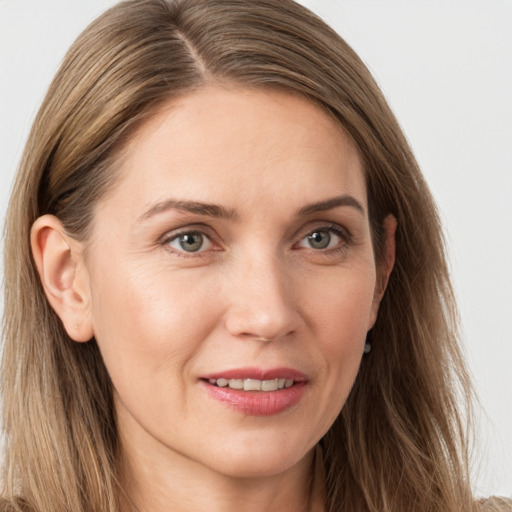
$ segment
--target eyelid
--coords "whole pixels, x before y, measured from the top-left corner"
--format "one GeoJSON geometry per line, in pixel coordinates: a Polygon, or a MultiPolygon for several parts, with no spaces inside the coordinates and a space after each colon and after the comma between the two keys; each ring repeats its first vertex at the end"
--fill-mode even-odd
{"type": "Polygon", "coordinates": [[[206,225],[202,224],[192,224],[168,231],[159,239],[158,244],[165,247],[170,252],[175,255],[188,258],[199,257],[209,252],[220,250],[220,245],[215,240],[216,236],[212,232],[213,230],[206,225]],[[206,238],[212,245],[212,248],[205,250],[201,250],[194,252],[189,252],[171,247],[170,243],[181,236],[186,235],[187,234],[199,234],[206,238]]]}
{"type": "Polygon", "coordinates": [[[165,231],[159,238],[159,243],[163,243],[182,234],[193,233],[200,233],[205,235],[211,238],[215,236],[215,233],[209,225],[198,222],[197,223],[185,224],[178,227],[172,228],[165,231]]]}
{"type": "Polygon", "coordinates": [[[213,247],[213,244],[209,237],[203,233],[196,231],[191,231],[189,232],[185,232],[181,234],[178,234],[173,237],[167,242],[168,246],[180,253],[183,252],[189,254],[196,254],[205,252],[213,247]],[[182,239],[188,236],[197,237],[201,238],[200,239],[200,245],[198,249],[189,251],[182,247],[177,247],[173,244],[178,241],[178,245],[182,245],[182,239]]]}
{"type": "Polygon", "coordinates": [[[353,237],[348,229],[336,223],[328,222],[330,223],[317,223],[317,225],[312,227],[308,226],[306,230],[301,230],[298,241],[293,246],[295,249],[308,251],[315,254],[324,256],[333,255],[348,249],[353,243],[353,237]],[[341,240],[334,246],[321,249],[299,245],[308,237],[319,231],[326,231],[332,233],[341,240]]]}
{"type": "Polygon", "coordinates": [[[349,243],[353,240],[353,236],[349,229],[339,224],[332,222],[318,222],[308,226],[305,228],[300,230],[296,238],[298,238],[301,240],[317,231],[328,231],[333,232],[339,236],[345,241],[349,243]]]}
{"type": "MultiPolygon", "coordinates": [[[[178,256],[190,258],[196,257],[200,257],[209,252],[222,250],[222,246],[218,241],[218,236],[214,230],[208,225],[199,223],[184,226],[170,230],[160,237],[158,244],[164,246],[170,252],[178,256]],[[213,247],[209,249],[192,252],[183,251],[170,247],[170,242],[181,236],[193,233],[200,234],[209,240],[213,247]]],[[[305,227],[303,227],[293,238],[297,241],[293,243],[293,248],[297,248],[298,244],[306,237],[312,234],[316,231],[327,231],[334,232],[336,236],[340,237],[343,243],[339,244],[334,247],[323,249],[315,249],[311,248],[312,251],[319,253],[327,254],[331,251],[336,251],[345,248],[353,243],[353,236],[349,229],[344,226],[334,222],[325,222],[319,221],[310,223],[305,227]]],[[[301,249],[308,249],[306,246],[301,249]]]]}

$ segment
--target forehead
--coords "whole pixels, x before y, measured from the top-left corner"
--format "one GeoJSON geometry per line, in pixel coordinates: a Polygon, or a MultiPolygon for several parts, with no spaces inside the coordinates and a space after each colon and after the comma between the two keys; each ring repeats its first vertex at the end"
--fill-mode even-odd
{"type": "Polygon", "coordinates": [[[207,86],[191,94],[169,101],[145,124],[136,132],[125,147],[119,159],[120,175],[119,183],[111,191],[109,200],[129,197],[132,205],[147,206],[150,201],[164,200],[169,196],[209,202],[214,194],[216,201],[233,208],[286,200],[296,203],[320,200],[342,193],[356,194],[362,203],[366,203],[366,192],[361,162],[356,146],[337,121],[319,106],[297,95],[270,89],[250,89],[207,86]]]}

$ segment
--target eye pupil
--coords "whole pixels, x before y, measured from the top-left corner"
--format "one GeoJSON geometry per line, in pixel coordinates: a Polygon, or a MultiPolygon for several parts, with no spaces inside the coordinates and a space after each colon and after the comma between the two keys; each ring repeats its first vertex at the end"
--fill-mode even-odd
{"type": "Polygon", "coordinates": [[[323,249],[329,246],[331,239],[330,234],[326,231],[317,231],[307,236],[312,247],[318,249],[323,249]]]}
{"type": "Polygon", "coordinates": [[[179,237],[179,244],[181,248],[185,251],[190,252],[195,252],[202,248],[203,242],[203,236],[198,233],[189,233],[179,237]]]}

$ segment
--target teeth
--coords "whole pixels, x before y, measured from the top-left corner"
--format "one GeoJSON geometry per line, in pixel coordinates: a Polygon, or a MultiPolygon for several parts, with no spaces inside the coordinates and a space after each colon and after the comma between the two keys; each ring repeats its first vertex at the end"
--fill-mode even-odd
{"type": "Polygon", "coordinates": [[[272,380],[244,379],[230,379],[220,378],[218,379],[209,379],[210,384],[220,387],[228,387],[232,389],[248,391],[275,391],[293,386],[295,380],[291,379],[277,378],[272,380]]]}
{"type": "Polygon", "coordinates": [[[264,391],[274,391],[278,389],[278,379],[273,379],[275,380],[266,380],[262,381],[261,386],[261,390],[264,391]]]}
{"type": "Polygon", "coordinates": [[[261,390],[262,382],[261,380],[251,379],[245,379],[244,381],[244,385],[243,387],[244,391],[259,391],[261,390]]]}
{"type": "Polygon", "coordinates": [[[217,386],[221,387],[225,387],[228,386],[228,380],[223,378],[218,378],[216,382],[217,386]]]}
{"type": "Polygon", "coordinates": [[[230,379],[228,382],[228,386],[232,389],[242,389],[244,388],[244,384],[243,379],[230,379]]]}

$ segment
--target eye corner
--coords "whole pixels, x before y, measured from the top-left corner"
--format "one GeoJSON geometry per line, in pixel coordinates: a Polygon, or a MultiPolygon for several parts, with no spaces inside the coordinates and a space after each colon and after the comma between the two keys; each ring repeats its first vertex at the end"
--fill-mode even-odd
{"type": "Polygon", "coordinates": [[[159,242],[159,245],[163,247],[171,254],[179,257],[190,258],[204,257],[207,253],[219,251],[223,249],[213,241],[213,237],[203,230],[194,228],[188,228],[170,232],[164,235],[159,242]]]}
{"type": "Polygon", "coordinates": [[[348,230],[336,224],[329,224],[325,225],[320,225],[311,229],[311,228],[301,234],[300,239],[294,246],[299,249],[310,249],[316,252],[326,252],[348,246],[352,243],[352,236],[348,230]]]}

